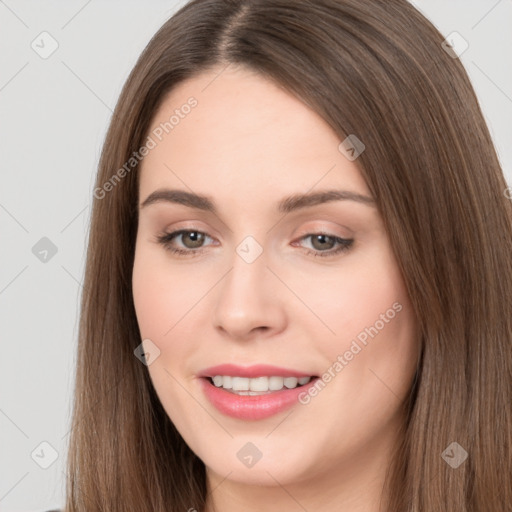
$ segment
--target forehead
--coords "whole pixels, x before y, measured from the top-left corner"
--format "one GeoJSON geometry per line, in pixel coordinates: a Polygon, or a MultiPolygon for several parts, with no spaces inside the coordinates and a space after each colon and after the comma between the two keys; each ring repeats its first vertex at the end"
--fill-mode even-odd
{"type": "Polygon", "coordinates": [[[367,194],[368,190],[356,164],[348,160],[338,149],[341,140],[326,122],[308,106],[276,84],[253,71],[239,67],[220,67],[202,73],[177,85],[165,98],[152,120],[148,134],[155,140],[156,146],[144,157],[141,167],[141,195],[158,187],[179,185],[210,193],[213,186],[218,191],[240,195],[275,190],[284,193],[310,190],[317,182],[321,187],[336,186],[367,194]]]}

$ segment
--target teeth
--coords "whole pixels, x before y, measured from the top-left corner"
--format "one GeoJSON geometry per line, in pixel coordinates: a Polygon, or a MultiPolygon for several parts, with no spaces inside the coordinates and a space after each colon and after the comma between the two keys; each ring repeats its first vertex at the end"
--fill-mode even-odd
{"type": "Polygon", "coordinates": [[[224,380],[222,376],[216,376],[212,378],[214,385],[217,387],[221,387],[223,384],[223,380],[224,380]]]}
{"type": "Polygon", "coordinates": [[[222,376],[218,375],[211,378],[214,385],[219,388],[221,387],[227,390],[231,390],[240,394],[252,395],[263,392],[278,391],[284,388],[290,389],[307,384],[311,379],[311,377],[284,377],[274,376],[268,377],[264,376],[255,378],[250,378],[230,376],[222,376]]]}
{"type": "Polygon", "coordinates": [[[235,391],[248,391],[249,389],[249,378],[237,377],[232,377],[232,389],[235,391]]]}
{"type": "Polygon", "coordinates": [[[294,377],[289,377],[284,379],[284,386],[285,386],[290,389],[296,387],[298,382],[298,379],[294,377]]]}
{"type": "Polygon", "coordinates": [[[282,377],[270,377],[269,380],[269,390],[273,391],[282,389],[284,385],[284,378],[282,377]]]}
{"type": "MultiPolygon", "coordinates": [[[[226,376],[222,377],[223,376],[216,376],[220,379],[222,379],[221,384],[224,389],[232,389],[232,379],[230,376],[226,376]]],[[[220,387],[220,386],[221,385],[217,386],[220,387]]]]}
{"type": "Polygon", "coordinates": [[[268,391],[269,387],[268,382],[268,377],[258,377],[260,378],[255,378],[249,379],[249,389],[252,391],[268,391]]]}

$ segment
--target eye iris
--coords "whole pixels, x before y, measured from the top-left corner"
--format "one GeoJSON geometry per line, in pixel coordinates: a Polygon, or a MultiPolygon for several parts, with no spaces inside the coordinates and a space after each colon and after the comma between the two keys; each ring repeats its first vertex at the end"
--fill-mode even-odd
{"type": "Polygon", "coordinates": [[[185,243],[183,244],[188,248],[197,248],[201,246],[204,240],[204,234],[199,232],[190,231],[182,234],[182,239],[184,242],[188,238],[192,240],[192,245],[185,243]]]}
{"type": "Polygon", "coordinates": [[[318,250],[327,249],[331,249],[334,244],[334,238],[327,235],[319,234],[312,237],[312,244],[315,249],[320,249],[318,250]],[[330,239],[330,243],[328,243],[328,248],[327,246],[321,244],[325,244],[326,239],[330,239]],[[316,241],[320,241],[321,246],[316,246],[316,241]]]}

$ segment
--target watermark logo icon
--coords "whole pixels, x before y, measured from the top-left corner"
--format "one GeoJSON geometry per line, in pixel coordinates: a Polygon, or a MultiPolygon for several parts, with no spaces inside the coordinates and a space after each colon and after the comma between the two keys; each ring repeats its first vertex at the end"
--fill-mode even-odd
{"type": "Polygon", "coordinates": [[[338,149],[349,161],[353,161],[357,159],[364,151],[366,147],[362,141],[354,134],[350,134],[344,141],[339,144],[338,149]]]}
{"type": "Polygon", "coordinates": [[[58,249],[56,245],[47,237],[42,237],[32,248],[32,253],[43,263],[47,263],[57,253],[58,249]]]}
{"type": "Polygon", "coordinates": [[[149,339],[144,339],[140,345],[138,345],[134,351],[134,355],[146,366],[148,366],[154,362],[160,355],[161,352],[157,345],[149,339]]]}
{"type": "Polygon", "coordinates": [[[237,453],[237,457],[243,464],[249,468],[252,468],[262,457],[262,453],[252,442],[247,442],[237,453]]]}
{"type": "Polygon", "coordinates": [[[58,49],[59,45],[56,39],[50,34],[46,31],[42,31],[31,43],[31,48],[43,59],[47,59],[58,49]]]}
{"type": "Polygon", "coordinates": [[[459,467],[467,458],[468,454],[461,445],[456,442],[452,442],[442,453],[441,456],[451,467],[455,469],[459,467]]]}
{"type": "Polygon", "coordinates": [[[237,254],[247,263],[251,263],[255,261],[262,253],[263,249],[259,243],[257,242],[255,238],[251,236],[247,236],[237,247],[236,250],[237,254]]]}
{"type": "Polygon", "coordinates": [[[49,443],[47,441],[43,441],[33,450],[31,454],[31,458],[43,469],[47,469],[56,461],[58,457],[58,453],[56,449],[49,443]]]}

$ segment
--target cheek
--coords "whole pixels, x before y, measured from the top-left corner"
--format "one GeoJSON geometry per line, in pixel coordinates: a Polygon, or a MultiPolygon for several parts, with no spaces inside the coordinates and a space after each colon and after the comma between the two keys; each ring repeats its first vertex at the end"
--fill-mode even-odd
{"type": "Polygon", "coordinates": [[[141,244],[136,248],[132,279],[133,297],[141,339],[149,339],[160,349],[160,354],[147,368],[156,392],[168,416],[180,425],[181,419],[198,416],[199,422],[201,411],[190,404],[190,397],[177,382],[175,377],[190,373],[182,365],[196,348],[193,342],[194,336],[189,336],[183,344],[184,333],[181,329],[187,322],[179,322],[203,292],[191,284],[185,273],[171,267],[162,249],[141,244]]]}
{"type": "MultiPolygon", "coordinates": [[[[371,250],[361,250],[341,261],[338,268],[324,268],[319,270],[312,276],[303,275],[294,281],[294,288],[307,304],[315,315],[308,315],[309,320],[317,322],[320,318],[327,329],[322,329],[323,335],[318,337],[318,341],[325,343],[326,350],[330,347],[337,350],[342,349],[358,336],[364,343],[365,335],[369,336],[367,330],[376,325],[377,331],[389,333],[400,325],[401,319],[409,315],[409,299],[399,269],[386,241],[383,238],[381,243],[375,243],[371,250]]],[[[293,280],[293,275],[289,274],[288,279],[293,280]]]]}
{"type": "Polygon", "coordinates": [[[317,282],[313,296],[309,295],[312,304],[316,304],[320,316],[335,334],[318,337],[318,345],[331,365],[340,360],[338,356],[342,356],[344,380],[349,379],[354,387],[380,385],[378,379],[401,386],[407,380],[416,364],[417,344],[413,312],[405,286],[394,257],[385,243],[366,253],[363,257],[347,260],[342,270],[337,274],[333,272],[322,281],[317,282]]]}
{"type": "Polygon", "coordinates": [[[207,289],[203,276],[195,271],[192,279],[189,271],[183,266],[170,262],[168,254],[161,247],[154,247],[142,243],[136,248],[132,282],[134,303],[141,336],[157,340],[161,343],[165,343],[172,338],[173,331],[180,320],[200,299],[207,289]]]}
{"type": "Polygon", "coordinates": [[[132,279],[133,296],[137,320],[142,339],[150,339],[158,348],[160,352],[159,357],[148,368],[151,377],[157,389],[166,389],[170,394],[180,393],[179,386],[172,392],[176,384],[171,375],[179,375],[186,378],[191,378],[194,372],[188,365],[200,348],[204,335],[200,332],[205,323],[194,321],[204,305],[207,293],[218,279],[206,266],[195,265],[194,270],[185,262],[170,261],[170,256],[164,249],[142,242],[136,249],[132,279]]]}
{"type": "Polygon", "coordinates": [[[170,292],[171,288],[169,286],[166,275],[162,273],[158,265],[152,265],[150,259],[144,257],[141,253],[136,254],[132,280],[134,304],[140,331],[143,338],[160,339],[169,327],[170,318],[169,313],[175,305],[172,302],[174,294],[170,292]]]}

